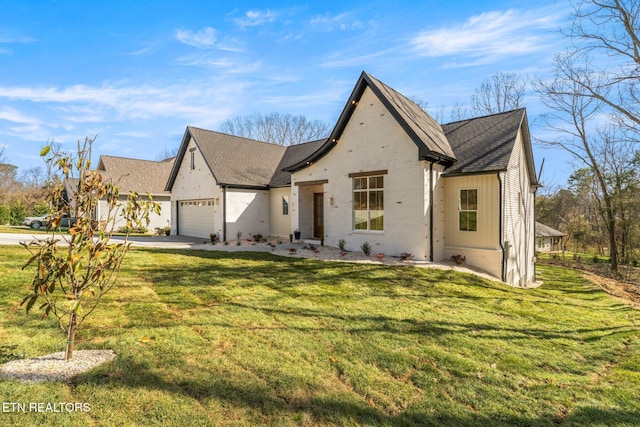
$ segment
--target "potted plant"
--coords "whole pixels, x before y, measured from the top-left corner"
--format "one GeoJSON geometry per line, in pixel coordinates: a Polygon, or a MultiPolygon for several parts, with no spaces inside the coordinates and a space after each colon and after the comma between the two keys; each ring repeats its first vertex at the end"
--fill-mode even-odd
{"type": "Polygon", "coordinates": [[[171,232],[171,226],[167,226],[165,227],[164,228],[164,232],[166,236],[169,236],[171,232]]]}
{"type": "Polygon", "coordinates": [[[300,238],[301,234],[299,230],[295,230],[294,232],[295,240],[300,240],[300,238]]]}
{"type": "Polygon", "coordinates": [[[210,240],[212,244],[214,244],[218,241],[218,237],[217,233],[210,233],[210,240]]]}

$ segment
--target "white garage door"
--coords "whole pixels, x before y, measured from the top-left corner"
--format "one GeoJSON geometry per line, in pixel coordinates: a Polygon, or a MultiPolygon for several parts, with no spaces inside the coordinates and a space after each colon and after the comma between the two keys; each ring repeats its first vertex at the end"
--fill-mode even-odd
{"type": "Polygon", "coordinates": [[[210,233],[215,232],[214,221],[214,211],[215,205],[213,199],[202,199],[198,200],[189,200],[179,201],[178,208],[178,232],[180,235],[189,236],[209,238],[210,233]]]}

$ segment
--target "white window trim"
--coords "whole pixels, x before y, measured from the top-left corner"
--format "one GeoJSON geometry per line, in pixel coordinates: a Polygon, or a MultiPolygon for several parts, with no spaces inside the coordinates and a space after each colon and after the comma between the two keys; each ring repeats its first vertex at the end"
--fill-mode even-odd
{"type": "Polygon", "coordinates": [[[459,188],[458,191],[458,231],[464,233],[477,233],[479,228],[478,213],[479,209],[478,208],[478,203],[479,189],[476,187],[471,187],[469,188],[459,188]],[[470,210],[468,209],[464,210],[462,209],[461,196],[461,191],[469,191],[472,190],[476,190],[476,210],[470,210]],[[461,229],[460,216],[462,212],[476,212],[476,230],[465,230],[461,229]]]}

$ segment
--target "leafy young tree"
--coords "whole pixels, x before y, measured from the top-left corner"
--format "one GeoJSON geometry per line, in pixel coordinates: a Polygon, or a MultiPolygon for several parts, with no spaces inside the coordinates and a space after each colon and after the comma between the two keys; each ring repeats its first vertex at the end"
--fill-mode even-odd
{"type": "Polygon", "coordinates": [[[289,114],[273,113],[266,115],[257,114],[236,117],[223,122],[220,127],[220,131],[225,133],[261,141],[269,142],[281,145],[292,145],[325,138],[331,133],[331,124],[318,120],[309,121],[303,116],[294,116],[289,114]]]}
{"type": "Polygon", "coordinates": [[[96,308],[105,294],[114,288],[124,259],[131,245],[126,234],[123,242],[113,243],[111,239],[117,215],[121,215],[129,229],[149,221],[149,213],[160,213],[160,205],[152,201],[150,194],[146,200],[132,191],[125,202],[120,202],[117,183],[104,180],[99,172],[90,170],[91,149],[93,140],[86,138],[83,144],[78,140],[77,158],[55,150],[51,153],[51,145],[45,146],[40,155],[46,158],[47,164],[60,172],[61,180],[49,188],[47,198],[51,205],[58,207],[47,227],[48,231],[57,229],[63,213],[69,212],[77,220],[69,230],[69,235],[55,233],[46,239],[35,239],[28,244],[22,243],[32,256],[23,267],[35,266],[35,275],[32,282],[32,291],[22,301],[28,313],[38,302],[44,318],[52,314],[67,337],[65,361],[72,359],[76,334],[85,320],[96,308]],[[107,201],[107,221],[99,224],[92,220],[91,215],[102,197],[107,201]],[[70,197],[64,198],[65,184],[75,183],[70,197]]]}

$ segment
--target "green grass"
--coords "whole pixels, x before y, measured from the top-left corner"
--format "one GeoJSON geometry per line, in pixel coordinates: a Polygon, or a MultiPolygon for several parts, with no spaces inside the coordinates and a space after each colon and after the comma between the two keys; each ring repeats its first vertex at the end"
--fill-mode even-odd
{"type": "MultiPolygon", "coordinates": [[[[0,379],[0,394],[4,402],[87,402],[92,406],[89,413],[0,413],[2,425],[98,426],[207,425],[481,425],[636,425],[640,416],[640,343],[638,329],[640,313],[583,280],[578,273],[554,267],[539,268],[544,287],[527,291],[448,271],[279,258],[266,253],[226,253],[191,251],[134,250],[127,259],[119,290],[111,293],[80,335],[79,349],[114,349],[119,358],[67,384],[51,382],[32,385],[0,379]]],[[[62,351],[64,339],[52,321],[40,321],[37,311],[27,316],[17,303],[27,291],[31,273],[19,269],[28,256],[18,247],[0,247],[0,360],[62,351]]]]}

